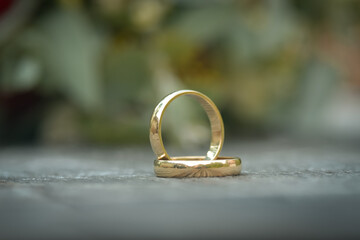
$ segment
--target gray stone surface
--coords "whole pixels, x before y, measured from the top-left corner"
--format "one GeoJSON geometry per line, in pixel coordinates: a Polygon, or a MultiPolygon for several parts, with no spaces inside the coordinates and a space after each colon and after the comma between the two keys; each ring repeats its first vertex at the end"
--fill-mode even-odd
{"type": "Polygon", "coordinates": [[[360,238],[360,150],[357,144],[347,145],[314,142],[308,143],[283,140],[226,142],[222,155],[240,156],[243,161],[242,175],[235,177],[192,179],[167,179],[154,177],[152,163],[154,156],[149,147],[97,148],[93,147],[79,148],[51,147],[43,148],[3,148],[0,153],[0,239],[41,239],[68,238],[72,239],[141,238],[212,238],[216,239],[233,238],[336,238],[360,238]]]}

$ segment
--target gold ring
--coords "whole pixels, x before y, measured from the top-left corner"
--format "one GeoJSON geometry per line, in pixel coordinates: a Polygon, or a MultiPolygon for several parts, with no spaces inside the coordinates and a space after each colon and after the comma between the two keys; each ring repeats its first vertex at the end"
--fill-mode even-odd
{"type": "Polygon", "coordinates": [[[222,118],[220,113],[215,104],[208,97],[201,93],[196,91],[190,90],[181,90],[170,94],[160,101],[160,103],[156,107],[152,115],[150,123],[150,142],[153,150],[156,155],[158,160],[169,160],[173,159],[168,154],[165,149],[162,138],[161,131],[161,126],[163,115],[168,105],[176,98],[183,95],[187,95],[193,97],[198,100],[206,112],[210,121],[211,129],[211,138],[210,147],[204,159],[205,160],[212,160],[217,159],[222,148],[224,140],[224,127],[222,118]]]}
{"type": "Polygon", "coordinates": [[[219,157],[215,160],[205,160],[205,157],[175,157],[171,160],[154,160],[154,169],[155,173],[158,177],[173,178],[200,177],[215,177],[232,176],[239,175],[241,171],[241,159],[236,157],[219,157]]]}
{"type": "Polygon", "coordinates": [[[155,174],[159,177],[175,178],[196,177],[218,177],[239,175],[241,171],[242,163],[240,158],[236,157],[218,157],[223,145],[224,139],[224,127],[221,115],[214,103],[206,96],[196,91],[190,90],[180,90],[167,96],[157,105],[151,118],[150,127],[150,141],[153,151],[157,155],[157,159],[154,162],[154,168],[155,174]],[[161,124],[164,112],[169,104],[176,98],[183,95],[188,95],[198,100],[205,110],[210,120],[211,130],[212,136],[209,150],[205,156],[195,156],[174,157],[170,158],[166,151],[162,140],[161,129],[161,124]]]}

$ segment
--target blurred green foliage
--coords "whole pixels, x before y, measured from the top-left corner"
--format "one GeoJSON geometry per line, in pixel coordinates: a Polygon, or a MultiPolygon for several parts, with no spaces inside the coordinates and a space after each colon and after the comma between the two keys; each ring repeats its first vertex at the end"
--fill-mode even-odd
{"type": "MultiPolygon", "coordinates": [[[[321,113],[340,88],[355,91],[355,99],[359,99],[360,79],[360,2],[355,0],[333,1],[221,1],[106,0],[82,1],[62,0],[58,1],[32,1],[34,6],[24,13],[23,1],[13,1],[1,14],[0,22],[8,24],[10,31],[0,30],[0,140],[3,144],[24,142],[63,143],[75,144],[79,143],[126,144],[147,142],[149,118],[154,107],[161,98],[172,91],[184,88],[199,90],[211,97],[222,111],[228,135],[232,136],[280,133],[326,131],[323,122],[327,115],[321,113]],[[12,14],[18,18],[8,18],[12,14]]],[[[206,119],[193,102],[184,101],[166,115],[169,123],[168,132],[169,138],[177,139],[178,143],[200,143],[209,137],[203,127],[206,119]]],[[[353,132],[354,126],[350,124],[349,131],[353,132]]],[[[355,132],[359,136],[358,127],[355,132]]]]}

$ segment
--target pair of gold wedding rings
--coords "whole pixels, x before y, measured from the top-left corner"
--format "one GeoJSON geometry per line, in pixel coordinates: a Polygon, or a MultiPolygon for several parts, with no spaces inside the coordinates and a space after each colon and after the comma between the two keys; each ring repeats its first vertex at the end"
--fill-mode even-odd
{"type": "Polygon", "coordinates": [[[241,170],[241,159],[237,157],[219,157],[224,141],[224,124],[220,113],[216,106],[210,98],[199,92],[191,90],[181,90],[170,94],[161,100],[153,112],[150,123],[150,142],[153,150],[157,158],[154,162],[154,168],[155,174],[159,177],[177,178],[196,177],[218,177],[239,175],[241,170]],[[185,95],[195,98],[203,107],[210,121],[211,133],[211,137],[210,148],[205,156],[196,156],[170,157],[165,149],[162,138],[161,130],[161,126],[164,113],[169,104],[175,99],[185,95]]]}

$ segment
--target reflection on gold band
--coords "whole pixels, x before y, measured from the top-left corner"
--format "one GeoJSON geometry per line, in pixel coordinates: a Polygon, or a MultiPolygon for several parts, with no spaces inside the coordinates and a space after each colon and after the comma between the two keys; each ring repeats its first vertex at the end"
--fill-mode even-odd
{"type": "Polygon", "coordinates": [[[217,177],[232,176],[239,175],[241,171],[241,159],[236,157],[219,157],[215,160],[206,160],[205,157],[195,157],[175,157],[170,160],[154,160],[154,169],[155,173],[158,177],[173,178],[180,178],[203,177],[217,177]]]}
{"type": "Polygon", "coordinates": [[[224,127],[222,118],[220,113],[215,104],[208,97],[201,93],[196,91],[190,90],[181,90],[176,92],[172,93],[167,96],[157,105],[151,118],[150,125],[150,132],[149,136],[151,145],[154,152],[159,160],[167,160],[172,159],[165,150],[162,138],[161,131],[161,126],[163,115],[168,105],[176,98],[183,95],[188,95],[198,100],[205,110],[209,118],[211,127],[211,140],[210,147],[206,155],[205,160],[213,160],[217,158],[222,148],[224,140],[224,127]]]}

